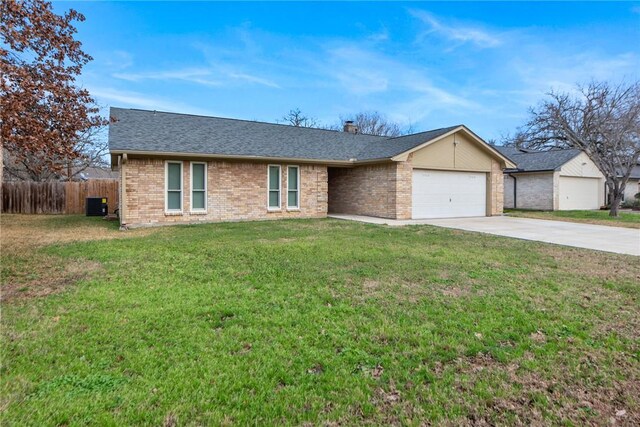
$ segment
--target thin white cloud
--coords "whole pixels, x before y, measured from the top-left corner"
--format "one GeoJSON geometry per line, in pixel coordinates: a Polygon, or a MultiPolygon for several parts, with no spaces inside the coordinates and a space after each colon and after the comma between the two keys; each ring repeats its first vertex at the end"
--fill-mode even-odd
{"type": "Polygon", "coordinates": [[[278,89],[282,87],[278,85],[278,84],[270,80],[248,74],[244,73],[230,72],[226,75],[233,79],[246,81],[250,83],[254,83],[265,86],[278,89]]]}
{"type": "Polygon", "coordinates": [[[438,19],[432,14],[422,10],[410,9],[409,13],[416,18],[426,24],[430,28],[422,35],[435,34],[441,37],[448,39],[458,44],[471,43],[481,48],[491,48],[499,46],[503,43],[502,39],[497,35],[482,29],[469,26],[459,25],[455,26],[445,24],[438,19]]]}
{"type": "Polygon", "coordinates": [[[199,114],[203,115],[210,114],[210,112],[188,105],[182,102],[174,102],[170,100],[162,99],[131,91],[126,91],[110,88],[98,88],[90,88],[91,95],[95,97],[100,105],[112,105],[116,103],[121,107],[139,108],[150,110],[155,110],[193,114],[199,114]]]}
{"type": "Polygon", "coordinates": [[[138,82],[146,80],[157,80],[162,81],[177,80],[195,84],[213,87],[220,87],[232,83],[245,82],[275,88],[281,87],[273,81],[246,73],[219,69],[217,72],[211,69],[205,68],[187,68],[189,69],[170,70],[150,72],[132,73],[114,73],[113,77],[123,80],[138,82]]]}
{"type": "Polygon", "coordinates": [[[198,68],[189,69],[151,72],[135,73],[114,73],[113,77],[123,80],[135,82],[146,80],[177,80],[209,86],[222,86],[222,81],[213,80],[209,78],[212,74],[210,70],[198,68]]]}
{"type": "Polygon", "coordinates": [[[385,92],[389,87],[389,79],[388,75],[389,67],[385,59],[378,56],[373,52],[353,46],[342,46],[334,48],[329,48],[325,51],[326,61],[317,64],[321,70],[339,83],[345,91],[358,95],[366,95],[381,92],[385,92]]]}
{"type": "MultiPolygon", "coordinates": [[[[402,105],[408,105],[417,99],[426,100],[435,108],[446,109],[451,108],[472,110],[478,106],[474,103],[436,84],[428,77],[429,71],[412,64],[400,61],[377,51],[369,49],[361,45],[342,45],[339,47],[326,49],[326,60],[321,63],[326,65],[317,64],[326,75],[336,81],[344,92],[366,98],[373,98],[370,102],[376,102],[374,98],[392,96],[397,99],[402,99],[402,105]]],[[[408,121],[408,117],[423,117],[422,113],[415,111],[408,115],[403,108],[402,114],[408,121]]],[[[389,104],[382,104],[379,108],[387,110],[389,104]]]]}
{"type": "Polygon", "coordinates": [[[571,55],[554,55],[545,50],[537,51],[532,49],[528,53],[526,61],[521,58],[515,59],[510,63],[506,63],[505,66],[512,68],[525,86],[533,93],[538,92],[538,97],[551,90],[569,92],[576,91],[576,84],[587,83],[591,80],[619,80],[631,76],[637,75],[640,68],[640,59],[637,54],[630,52],[608,57],[604,57],[592,52],[583,52],[571,55]]]}
{"type": "Polygon", "coordinates": [[[104,56],[103,62],[105,66],[113,70],[123,70],[133,65],[133,54],[123,50],[117,50],[110,52],[104,56]]]}
{"type": "Polygon", "coordinates": [[[388,29],[385,27],[378,32],[371,34],[367,37],[367,39],[373,42],[385,42],[389,40],[390,39],[390,35],[388,29]]]}

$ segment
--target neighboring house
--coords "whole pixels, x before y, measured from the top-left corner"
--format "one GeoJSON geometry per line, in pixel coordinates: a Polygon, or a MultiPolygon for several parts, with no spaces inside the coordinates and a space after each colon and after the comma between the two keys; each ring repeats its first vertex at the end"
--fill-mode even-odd
{"type": "Polygon", "coordinates": [[[624,190],[622,202],[625,203],[633,203],[636,194],[640,193],[640,163],[633,167],[633,168],[624,190]]]}
{"type": "Polygon", "coordinates": [[[393,138],[358,134],[354,125],[348,121],[343,132],[222,118],[118,108],[111,108],[110,116],[117,120],[109,126],[109,144],[112,166],[120,172],[121,193],[120,214],[122,223],[133,227],[164,223],[181,223],[286,218],[311,218],[326,217],[328,213],[356,214],[399,219],[496,215],[502,214],[503,188],[503,169],[516,167],[511,161],[462,125],[393,138]]]}
{"type": "Polygon", "coordinates": [[[69,174],[71,174],[71,181],[83,181],[99,179],[118,179],[120,175],[108,166],[72,166],[71,173],[66,165],[57,170],[47,167],[43,168],[42,172],[36,175],[29,172],[24,165],[9,153],[2,149],[0,153],[2,153],[4,182],[39,181],[60,181],[64,182],[69,181],[69,174]]]}
{"type": "Polygon", "coordinates": [[[81,170],[76,169],[75,168],[73,172],[74,176],[74,180],[86,181],[88,180],[119,179],[119,174],[115,171],[108,167],[89,166],[81,170]]]}
{"type": "Polygon", "coordinates": [[[625,188],[625,202],[630,202],[634,199],[636,194],[640,193],[640,162],[633,169],[629,179],[625,188]]]}
{"type": "Polygon", "coordinates": [[[537,151],[507,147],[495,146],[501,153],[516,163],[517,168],[505,170],[504,187],[504,208],[547,210],[580,210],[599,209],[605,202],[605,178],[592,160],[582,150],[572,149],[537,151]]]}

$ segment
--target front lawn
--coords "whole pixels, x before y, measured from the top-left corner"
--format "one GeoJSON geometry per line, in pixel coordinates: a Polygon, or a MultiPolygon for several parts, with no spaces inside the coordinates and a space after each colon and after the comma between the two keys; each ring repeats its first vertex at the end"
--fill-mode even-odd
{"type": "Polygon", "coordinates": [[[542,219],[567,221],[612,226],[616,226],[630,228],[640,228],[640,212],[619,212],[619,217],[613,217],[609,216],[609,211],[580,210],[572,211],[538,211],[522,210],[506,209],[505,214],[509,216],[542,219]]]}
{"type": "Polygon", "coordinates": [[[116,224],[79,217],[33,217],[2,215],[2,374],[0,378],[1,425],[147,425],[394,424],[449,423],[453,425],[498,424],[640,424],[640,263],[638,258],[425,226],[389,227],[334,220],[298,220],[182,226],[119,232],[116,224]]]}

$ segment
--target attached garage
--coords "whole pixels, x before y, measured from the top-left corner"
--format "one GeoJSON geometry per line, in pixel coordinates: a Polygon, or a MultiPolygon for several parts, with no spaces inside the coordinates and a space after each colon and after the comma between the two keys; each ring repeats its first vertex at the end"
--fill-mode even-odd
{"type": "Polygon", "coordinates": [[[597,178],[559,176],[559,210],[590,210],[599,209],[602,203],[600,198],[601,192],[602,180],[597,178]]]}
{"type": "Polygon", "coordinates": [[[488,216],[502,213],[503,194],[502,189],[503,185],[501,173],[503,165],[499,156],[491,147],[475,138],[473,134],[458,131],[413,152],[410,159],[412,166],[411,201],[411,218],[420,219],[488,216]]]}
{"type": "MultiPolygon", "coordinates": [[[[387,150],[395,145],[409,147],[383,162],[378,160],[353,167],[329,166],[328,171],[328,213],[362,215],[398,219],[418,219],[490,216],[503,214],[503,169],[516,166],[511,161],[462,125],[423,133],[394,138],[378,146],[378,150],[387,150]]],[[[378,159],[383,157],[376,153],[378,159]]]]}
{"type": "Polygon", "coordinates": [[[604,202],[604,193],[605,181],[603,175],[586,153],[573,149],[541,151],[526,150],[513,147],[497,147],[500,151],[511,159],[517,164],[517,168],[505,171],[505,208],[541,210],[592,210],[599,209],[604,202]]]}
{"type": "Polygon", "coordinates": [[[486,173],[428,170],[414,169],[412,183],[412,219],[421,219],[455,217],[466,217],[485,216],[487,212],[487,199],[486,194],[487,184],[486,173]]]}

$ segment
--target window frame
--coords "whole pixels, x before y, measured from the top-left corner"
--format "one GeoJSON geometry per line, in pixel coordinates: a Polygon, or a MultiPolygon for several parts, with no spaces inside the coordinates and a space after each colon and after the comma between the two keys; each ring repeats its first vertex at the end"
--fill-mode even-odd
{"type": "Polygon", "coordinates": [[[184,197],[183,193],[184,189],[184,178],[183,176],[184,172],[184,168],[183,161],[167,160],[165,163],[165,190],[164,194],[165,202],[165,214],[182,214],[184,207],[184,197]],[[169,190],[169,164],[180,164],[180,190],[169,190]],[[180,209],[169,209],[169,191],[175,192],[179,191],[180,195],[180,209]]]}
{"type": "Polygon", "coordinates": [[[208,177],[208,166],[207,162],[197,162],[190,162],[190,213],[207,213],[208,209],[208,187],[207,183],[208,177]],[[194,191],[202,192],[204,192],[204,208],[193,208],[193,196],[194,190],[193,183],[194,183],[193,176],[193,169],[194,165],[204,165],[204,190],[198,189],[194,191]]]}
{"type": "Polygon", "coordinates": [[[301,189],[300,176],[300,167],[297,165],[288,165],[287,168],[287,210],[300,210],[300,193],[301,189]],[[296,196],[296,205],[292,206],[289,205],[289,192],[293,190],[290,189],[289,180],[290,175],[289,170],[292,168],[296,168],[297,181],[296,196]]]}
{"type": "Polygon", "coordinates": [[[282,209],[282,166],[277,164],[268,164],[267,167],[267,211],[281,211],[282,209]],[[278,207],[270,207],[270,195],[271,191],[275,191],[276,190],[271,190],[270,185],[271,167],[278,167],[278,207]]]}

